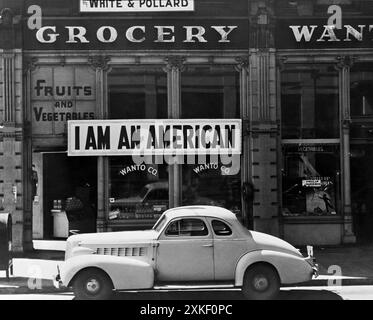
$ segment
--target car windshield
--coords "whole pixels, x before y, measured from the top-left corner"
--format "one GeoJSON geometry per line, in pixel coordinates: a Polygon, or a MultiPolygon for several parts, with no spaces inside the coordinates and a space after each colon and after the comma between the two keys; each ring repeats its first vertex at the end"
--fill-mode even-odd
{"type": "Polygon", "coordinates": [[[149,189],[146,185],[145,188],[144,186],[140,192],[139,196],[141,199],[145,198],[145,197],[147,194],[149,190],[149,189]]]}
{"type": "Polygon", "coordinates": [[[160,232],[165,224],[166,224],[167,219],[165,215],[162,215],[158,221],[156,223],[153,228],[153,230],[154,230],[158,232],[160,232]]]}

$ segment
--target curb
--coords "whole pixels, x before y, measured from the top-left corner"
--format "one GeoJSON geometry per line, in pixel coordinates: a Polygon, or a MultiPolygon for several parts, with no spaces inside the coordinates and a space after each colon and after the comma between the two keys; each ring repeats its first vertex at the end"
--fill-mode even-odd
{"type": "Polygon", "coordinates": [[[14,288],[10,287],[2,288],[0,286],[0,295],[16,295],[37,294],[59,294],[64,293],[71,292],[73,291],[68,290],[52,288],[31,290],[27,287],[14,288]]]}
{"type": "Polygon", "coordinates": [[[303,283],[296,285],[284,285],[283,287],[319,287],[338,286],[366,286],[373,285],[373,278],[366,278],[339,279],[331,278],[329,279],[316,279],[303,283]],[[332,281],[333,285],[329,285],[330,281],[332,281]]]}
{"type": "MultiPolygon", "coordinates": [[[[15,278],[8,281],[4,279],[0,279],[0,295],[21,294],[55,294],[72,292],[71,288],[55,288],[53,280],[42,279],[42,289],[37,289],[33,290],[28,287],[27,279],[23,278],[15,278]]],[[[346,278],[338,279],[331,277],[328,278],[318,279],[317,278],[307,282],[298,284],[282,285],[283,288],[300,287],[318,287],[341,286],[366,286],[373,285],[373,278],[346,278]],[[332,285],[329,285],[329,282],[332,282],[332,285]]]]}
{"type": "Polygon", "coordinates": [[[43,279],[41,285],[41,289],[30,289],[28,286],[27,281],[21,281],[17,280],[3,281],[5,282],[0,281],[0,294],[6,294],[4,295],[11,294],[49,294],[58,293],[71,292],[71,290],[67,288],[61,288],[59,289],[55,287],[53,281],[43,279]]]}

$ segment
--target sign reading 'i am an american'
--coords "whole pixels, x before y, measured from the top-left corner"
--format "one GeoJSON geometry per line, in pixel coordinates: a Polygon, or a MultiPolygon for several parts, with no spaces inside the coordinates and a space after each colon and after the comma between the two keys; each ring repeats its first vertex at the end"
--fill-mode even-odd
{"type": "Polygon", "coordinates": [[[116,12],[167,12],[194,11],[194,0],[80,0],[80,11],[87,13],[96,13],[107,12],[105,13],[116,12]]]}
{"type": "Polygon", "coordinates": [[[68,156],[97,156],[150,155],[185,155],[214,154],[218,155],[229,154],[241,154],[241,119],[225,120],[177,120],[167,119],[165,120],[110,120],[68,121],[68,156]]]}

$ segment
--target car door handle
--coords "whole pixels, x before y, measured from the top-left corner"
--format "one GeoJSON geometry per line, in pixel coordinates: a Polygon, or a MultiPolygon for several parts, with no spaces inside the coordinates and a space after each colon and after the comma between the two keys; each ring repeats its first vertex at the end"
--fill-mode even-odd
{"type": "Polygon", "coordinates": [[[201,247],[205,247],[208,248],[206,247],[210,248],[213,247],[213,244],[206,244],[208,245],[204,245],[201,247]]]}

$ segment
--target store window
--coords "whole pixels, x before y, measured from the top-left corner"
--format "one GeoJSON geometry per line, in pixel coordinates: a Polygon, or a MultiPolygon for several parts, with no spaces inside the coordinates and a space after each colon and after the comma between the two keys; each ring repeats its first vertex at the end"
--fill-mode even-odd
{"type": "MultiPolygon", "coordinates": [[[[113,221],[120,220],[131,220],[138,221],[138,226],[151,225],[169,206],[168,165],[160,163],[153,163],[139,164],[130,156],[122,157],[109,157],[109,220],[113,221]]],[[[168,119],[167,109],[167,82],[166,73],[159,67],[148,66],[114,69],[109,75],[109,115],[111,119],[168,119]]]]}
{"type": "Polygon", "coordinates": [[[334,216],[340,214],[341,189],[340,152],[339,89],[339,74],[332,64],[295,64],[288,65],[281,75],[281,95],[282,159],[282,211],[284,217],[305,216],[334,216]]]}
{"type": "Polygon", "coordinates": [[[341,188],[340,183],[340,160],[339,145],[313,144],[294,144],[290,145],[283,145],[283,168],[282,172],[283,190],[283,216],[331,216],[339,214],[341,188]]]}
{"type": "MultiPolygon", "coordinates": [[[[233,66],[204,66],[188,66],[182,74],[181,86],[182,90],[181,101],[182,101],[181,116],[185,119],[240,119],[239,90],[239,73],[235,70],[233,66]]],[[[240,156],[220,155],[208,156],[204,157],[195,157],[192,165],[189,163],[182,165],[182,196],[184,205],[212,205],[224,207],[231,210],[237,214],[241,214],[241,193],[240,189],[241,181],[240,156]]]]}
{"type": "Polygon", "coordinates": [[[314,139],[339,138],[339,114],[338,73],[333,65],[319,65],[315,64],[309,65],[304,64],[300,65],[290,65],[281,73],[281,97],[282,119],[282,139],[314,139]]]}
{"type": "Polygon", "coordinates": [[[353,66],[351,70],[351,117],[358,117],[373,116],[373,63],[361,63],[353,66]]]}

